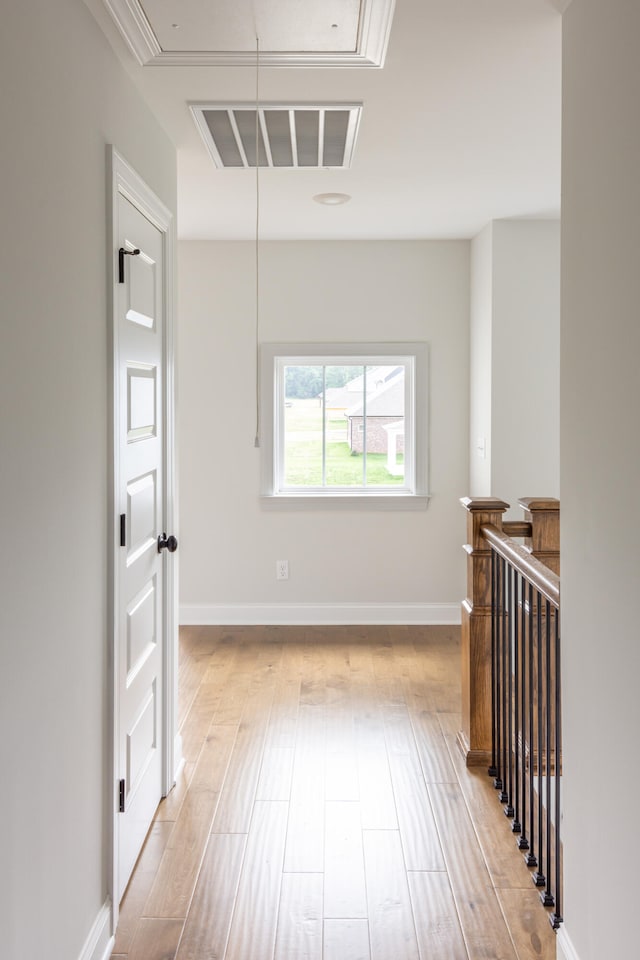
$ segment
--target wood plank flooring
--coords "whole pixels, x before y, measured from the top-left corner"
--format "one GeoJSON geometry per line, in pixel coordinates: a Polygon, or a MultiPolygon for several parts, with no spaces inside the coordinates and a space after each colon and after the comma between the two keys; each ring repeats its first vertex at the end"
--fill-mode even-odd
{"type": "Polygon", "coordinates": [[[173,792],[161,804],[122,903],[112,960],[555,960],[555,937],[484,770],[467,770],[454,740],[459,727],[460,653],[457,627],[183,627],[180,646],[180,716],[185,762],[173,792]]]}

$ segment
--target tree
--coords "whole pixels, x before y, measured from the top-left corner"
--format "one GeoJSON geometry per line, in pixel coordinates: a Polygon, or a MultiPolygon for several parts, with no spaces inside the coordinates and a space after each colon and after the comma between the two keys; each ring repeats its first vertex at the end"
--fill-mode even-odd
{"type": "Polygon", "coordinates": [[[292,399],[304,399],[316,397],[322,391],[323,385],[322,366],[303,366],[287,366],[285,372],[285,397],[292,399]]]}
{"type": "Polygon", "coordinates": [[[324,371],[324,383],[327,388],[341,387],[356,377],[362,374],[363,370],[362,366],[349,366],[337,365],[324,367],[320,365],[294,365],[285,367],[285,398],[290,399],[306,399],[318,397],[323,392],[323,369],[324,371]]]}

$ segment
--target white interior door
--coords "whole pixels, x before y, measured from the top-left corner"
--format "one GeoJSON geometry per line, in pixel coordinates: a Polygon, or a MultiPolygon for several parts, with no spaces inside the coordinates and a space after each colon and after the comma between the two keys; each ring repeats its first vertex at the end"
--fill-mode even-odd
{"type": "Polygon", "coordinates": [[[117,733],[116,756],[119,800],[117,868],[119,896],[123,893],[163,792],[163,699],[165,687],[164,603],[166,551],[160,549],[158,539],[163,533],[165,490],[164,411],[165,407],[164,320],[164,235],[128,198],[118,194],[117,231],[118,270],[115,312],[117,331],[114,364],[116,399],[115,444],[116,448],[115,509],[119,516],[119,542],[116,546],[116,606],[115,613],[117,733]]]}

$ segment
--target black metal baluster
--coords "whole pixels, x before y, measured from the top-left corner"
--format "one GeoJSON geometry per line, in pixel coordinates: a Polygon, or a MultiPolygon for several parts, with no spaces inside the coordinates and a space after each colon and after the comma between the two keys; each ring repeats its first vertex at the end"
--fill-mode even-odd
{"type": "Polygon", "coordinates": [[[519,726],[520,732],[521,802],[521,815],[520,819],[521,833],[518,842],[518,849],[523,850],[529,850],[529,844],[527,836],[527,746],[529,742],[527,734],[527,720],[528,716],[527,703],[527,685],[530,672],[530,644],[528,644],[527,625],[530,631],[530,620],[527,607],[527,584],[523,576],[521,580],[521,695],[520,703],[521,711],[519,726]]]}
{"type": "Polygon", "coordinates": [[[542,902],[545,907],[553,907],[555,902],[551,887],[551,833],[553,825],[551,798],[552,760],[551,747],[552,725],[552,692],[551,687],[552,681],[551,658],[551,603],[546,599],[545,606],[546,621],[545,638],[545,690],[546,704],[545,755],[546,835],[545,833],[546,849],[545,859],[546,887],[541,897],[542,902]]]}
{"type": "Polygon", "coordinates": [[[561,908],[562,878],[562,855],[560,837],[561,815],[561,778],[562,768],[561,713],[561,668],[559,618],[559,610],[555,611],[555,629],[554,633],[555,647],[555,742],[555,821],[555,909],[549,918],[553,928],[557,929],[562,921],[561,908]]]}
{"type": "Polygon", "coordinates": [[[522,605],[521,588],[522,580],[519,574],[514,569],[514,607],[513,611],[514,633],[514,695],[513,706],[514,728],[513,748],[514,758],[514,797],[513,801],[514,817],[511,830],[515,833],[521,833],[520,806],[520,752],[522,740],[522,729],[520,725],[520,699],[521,643],[520,617],[522,605]]]}
{"type": "Polygon", "coordinates": [[[502,749],[500,763],[501,769],[502,789],[498,799],[502,803],[508,803],[509,797],[506,787],[508,742],[507,737],[507,652],[507,611],[506,607],[507,593],[507,578],[508,574],[506,561],[501,557],[502,574],[501,579],[500,630],[501,667],[501,743],[502,749]]]}
{"type": "Polygon", "coordinates": [[[491,554],[491,575],[492,591],[491,608],[492,612],[491,619],[491,706],[492,728],[492,754],[491,765],[488,770],[488,775],[496,779],[498,774],[496,750],[497,736],[497,702],[496,697],[497,675],[497,576],[497,555],[493,548],[491,554]]]}
{"type": "Polygon", "coordinates": [[[501,707],[502,699],[501,676],[501,625],[500,608],[502,592],[503,559],[496,555],[496,595],[494,615],[496,646],[496,689],[495,693],[496,707],[496,776],[494,780],[494,788],[502,791],[503,785],[501,762],[501,707]]]}
{"type": "Polygon", "coordinates": [[[538,781],[537,804],[537,856],[538,868],[533,877],[533,881],[537,887],[543,887],[547,884],[544,872],[543,845],[543,807],[542,798],[543,776],[542,772],[543,752],[543,725],[544,721],[543,706],[543,641],[541,624],[542,616],[541,594],[536,590],[536,631],[537,653],[537,758],[538,781]]]}
{"type": "Polygon", "coordinates": [[[528,595],[529,641],[529,655],[528,659],[529,681],[528,723],[529,807],[530,827],[529,831],[530,849],[525,857],[525,861],[528,867],[537,867],[537,861],[535,853],[535,785],[534,714],[534,673],[535,647],[535,632],[534,627],[535,619],[533,585],[529,584],[528,595]]]}
{"type": "Polygon", "coordinates": [[[506,713],[507,725],[507,799],[504,811],[506,816],[510,818],[514,817],[514,808],[512,803],[513,793],[513,659],[514,633],[514,621],[517,622],[517,616],[514,617],[514,589],[515,569],[509,564],[507,574],[507,629],[506,633],[507,651],[506,661],[507,671],[507,709],[506,713]]]}

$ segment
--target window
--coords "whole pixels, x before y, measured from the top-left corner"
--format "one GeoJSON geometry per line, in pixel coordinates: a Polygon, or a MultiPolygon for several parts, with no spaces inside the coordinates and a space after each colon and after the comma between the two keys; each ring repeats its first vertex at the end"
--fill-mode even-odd
{"type": "Polygon", "coordinates": [[[365,344],[270,344],[261,346],[261,442],[263,473],[263,495],[275,498],[300,498],[352,502],[356,499],[383,498],[387,501],[426,501],[427,453],[427,345],[422,343],[365,344]]]}

